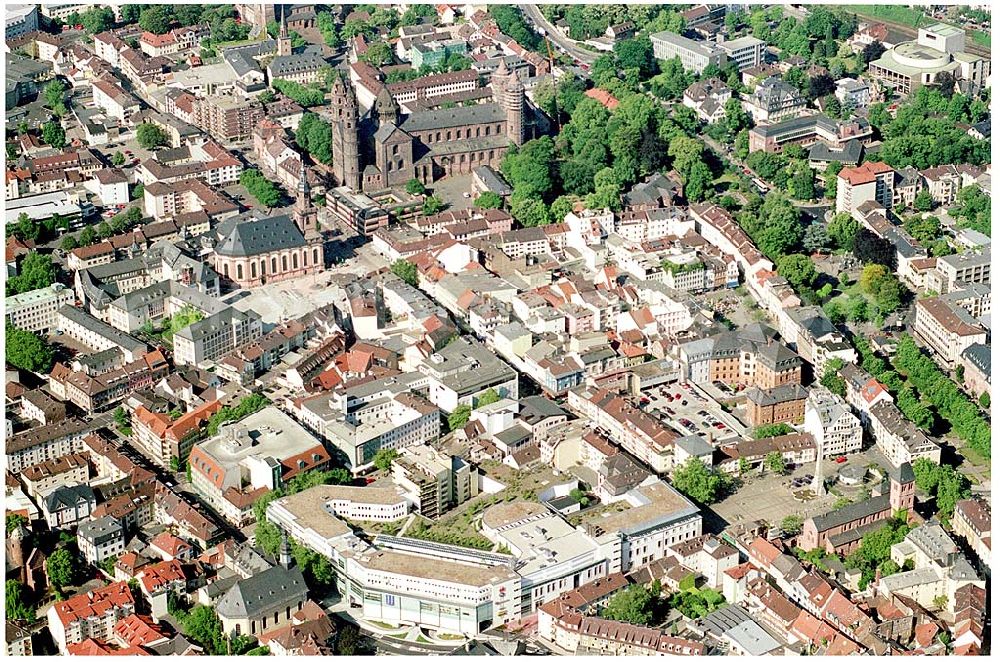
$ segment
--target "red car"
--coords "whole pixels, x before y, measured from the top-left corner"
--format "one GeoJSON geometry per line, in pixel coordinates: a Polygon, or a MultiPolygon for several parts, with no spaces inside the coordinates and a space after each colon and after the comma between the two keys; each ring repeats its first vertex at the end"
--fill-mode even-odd
{"type": "Polygon", "coordinates": [[[836,463],[841,464],[847,462],[847,460],[846,456],[841,455],[843,456],[838,456],[835,460],[836,463]]]}

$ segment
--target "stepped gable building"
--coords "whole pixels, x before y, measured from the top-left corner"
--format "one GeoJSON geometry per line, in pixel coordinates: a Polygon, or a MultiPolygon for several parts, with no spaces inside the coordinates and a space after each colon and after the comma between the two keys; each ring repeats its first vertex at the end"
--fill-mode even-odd
{"type": "Polygon", "coordinates": [[[474,168],[485,165],[498,167],[510,143],[521,145],[536,122],[526,100],[524,84],[502,61],[491,77],[494,101],[473,106],[421,111],[401,115],[399,106],[387,88],[383,87],[370,111],[360,117],[358,100],[352,85],[343,79],[334,83],[332,94],[332,167],[337,186],[346,186],[355,191],[371,192],[402,185],[414,178],[426,184],[455,173],[471,173],[474,168]]]}

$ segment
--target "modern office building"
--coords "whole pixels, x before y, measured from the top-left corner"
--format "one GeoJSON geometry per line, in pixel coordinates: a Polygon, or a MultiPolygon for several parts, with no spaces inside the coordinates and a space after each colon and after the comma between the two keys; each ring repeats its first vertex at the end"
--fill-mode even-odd
{"type": "Polygon", "coordinates": [[[700,42],[689,39],[672,32],[663,31],[653,34],[649,37],[653,45],[654,56],[660,60],[668,60],[678,57],[684,69],[699,75],[709,65],[722,66],[726,60],[726,51],[717,44],[710,42],[700,42]]]}
{"type": "Polygon", "coordinates": [[[734,61],[740,71],[760,65],[764,62],[764,55],[766,47],[766,42],[751,36],[745,36],[740,38],[719,43],[719,47],[725,52],[728,59],[734,61]]]}
{"type": "Polygon", "coordinates": [[[21,329],[46,334],[58,326],[58,313],[60,308],[67,305],[72,305],[75,299],[73,290],[59,283],[55,283],[47,287],[38,289],[7,297],[5,303],[6,319],[14,326],[21,329]]]}

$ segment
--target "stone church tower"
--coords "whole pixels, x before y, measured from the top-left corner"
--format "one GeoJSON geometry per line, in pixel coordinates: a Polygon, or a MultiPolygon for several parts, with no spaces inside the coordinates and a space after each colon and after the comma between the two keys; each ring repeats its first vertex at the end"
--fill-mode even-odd
{"type": "Polygon", "coordinates": [[[337,184],[349,187],[353,192],[361,189],[359,140],[359,121],[358,102],[352,85],[341,76],[334,81],[332,88],[332,134],[331,141],[332,165],[337,184]]]}
{"type": "Polygon", "coordinates": [[[310,199],[306,168],[305,169],[304,160],[300,158],[301,165],[299,176],[299,181],[293,215],[295,221],[303,235],[314,228],[317,220],[317,212],[310,199]]]}
{"type": "Polygon", "coordinates": [[[284,10],[283,8],[281,12],[279,35],[277,41],[277,52],[278,56],[287,56],[292,54],[291,39],[288,34],[287,25],[284,10]]]}
{"type": "Polygon", "coordinates": [[[502,57],[500,63],[491,77],[491,85],[495,102],[503,109],[505,115],[507,136],[510,141],[519,146],[525,142],[525,127],[526,103],[524,85],[515,72],[508,69],[502,57]]]}

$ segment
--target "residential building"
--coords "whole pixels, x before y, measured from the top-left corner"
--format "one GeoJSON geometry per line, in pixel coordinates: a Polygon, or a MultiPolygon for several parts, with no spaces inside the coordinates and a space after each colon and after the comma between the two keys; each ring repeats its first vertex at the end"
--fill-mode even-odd
{"type": "Polygon", "coordinates": [[[106,641],[113,639],[113,629],[119,621],[135,613],[135,601],[126,582],[122,581],[101,588],[97,588],[52,605],[47,609],[46,616],[49,630],[58,650],[63,654],[67,654],[67,646],[91,639],[106,641]]]}
{"type": "Polygon", "coordinates": [[[824,458],[825,457],[855,452],[862,450],[862,429],[860,421],[850,410],[849,406],[844,399],[824,388],[813,388],[806,401],[804,430],[815,438],[824,458]]]}
{"type": "Polygon", "coordinates": [[[786,465],[798,465],[809,464],[816,461],[817,447],[816,440],[809,434],[792,433],[769,438],[746,440],[722,446],[718,451],[718,466],[720,470],[730,473],[740,473],[740,464],[747,465],[752,469],[764,467],[765,460],[770,453],[779,453],[786,465]]]}
{"type": "Polygon", "coordinates": [[[920,457],[924,457],[936,464],[941,464],[941,450],[939,446],[918,429],[914,424],[904,417],[896,405],[889,402],[880,402],[870,408],[870,432],[878,448],[892,465],[897,467],[910,464],[920,457]]]}
{"type": "Polygon", "coordinates": [[[836,81],[836,90],[834,94],[844,108],[854,109],[859,108],[867,108],[871,101],[871,88],[867,81],[863,79],[845,78],[836,81]]]}
{"type": "Polygon", "coordinates": [[[241,312],[232,307],[228,307],[219,313],[193,323],[174,334],[174,361],[176,365],[192,365],[196,366],[215,361],[235,350],[254,342],[262,336],[261,318],[253,311],[241,312]]]}
{"type": "Polygon", "coordinates": [[[935,270],[928,274],[927,289],[944,294],[963,288],[964,284],[971,283],[990,285],[991,257],[989,250],[979,250],[977,251],[965,251],[950,255],[939,257],[935,265],[935,270]]]}
{"type": "Polygon", "coordinates": [[[253,129],[264,117],[264,109],[256,100],[239,98],[232,96],[215,95],[206,97],[196,97],[193,103],[194,123],[218,140],[225,142],[247,141],[252,137],[253,129]]]}
{"type": "Polygon", "coordinates": [[[83,451],[83,439],[92,428],[83,421],[75,418],[68,418],[55,424],[33,428],[7,437],[5,449],[8,470],[16,475],[33,465],[37,465],[50,460],[83,451]]]}
{"type": "Polygon", "coordinates": [[[991,566],[991,505],[986,501],[974,498],[959,500],[956,504],[951,523],[952,530],[956,536],[964,540],[976,555],[988,574],[991,566]]]}
{"type": "Polygon", "coordinates": [[[204,429],[210,418],[222,408],[221,401],[213,400],[185,413],[175,419],[164,413],[155,413],[140,405],[133,410],[131,420],[132,440],[139,451],[158,466],[165,468],[184,465],[194,444],[204,435],[204,429]]]}
{"type": "Polygon", "coordinates": [[[424,517],[435,519],[451,508],[461,504],[478,494],[479,487],[477,477],[468,463],[456,456],[449,456],[426,445],[413,445],[402,448],[392,464],[392,478],[394,483],[401,488],[415,511],[424,517]]]}
{"type": "Polygon", "coordinates": [[[949,366],[959,361],[962,354],[967,348],[975,344],[985,344],[988,336],[987,330],[967,309],[950,299],[960,291],[943,296],[919,299],[916,303],[916,314],[914,324],[914,331],[917,337],[924,342],[949,366]]]}
{"type": "Polygon", "coordinates": [[[369,467],[378,451],[384,448],[399,450],[437,440],[440,435],[440,410],[425,399],[416,389],[426,392],[427,379],[410,372],[408,376],[392,376],[302,399],[295,408],[296,414],[306,427],[313,430],[343,453],[351,469],[356,471],[369,467]]]}
{"type": "Polygon", "coordinates": [[[785,423],[798,424],[802,423],[806,410],[807,390],[797,383],[789,383],[766,389],[753,386],[743,391],[746,398],[746,416],[750,425],[757,426],[785,423]]]}
{"type": "Polygon", "coordinates": [[[97,565],[103,563],[107,558],[116,559],[124,552],[125,544],[125,535],[122,527],[116,519],[110,516],[105,516],[95,519],[81,522],[77,530],[77,541],[80,552],[87,563],[97,565]]]}
{"type": "Polygon", "coordinates": [[[743,101],[744,108],[750,113],[755,123],[773,122],[800,114],[803,110],[807,108],[808,102],[797,89],[777,77],[769,77],[760,83],[752,94],[743,101]]]}
{"type": "Polygon", "coordinates": [[[838,181],[836,203],[836,213],[846,212],[851,214],[866,202],[873,201],[885,208],[891,208],[893,199],[893,188],[895,173],[892,167],[880,162],[867,162],[855,168],[844,168],[838,174],[838,181]]]}
{"type": "Polygon", "coordinates": [[[694,110],[700,119],[710,123],[721,121],[725,116],[725,106],[727,101],[732,98],[732,91],[718,78],[711,78],[706,80],[694,83],[685,90],[682,99],[683,105],[694,110]]]}
{"type": "Polygon", "coordinates": [[[58,312],[63,306],[72,305],[75,299],[73,291],[60,283],[54,283],[48,287],[26,292],[6,298],[5,303],[6,318],[9,323],[18,328],[37,333],[46,334],[58,328],[58,312]]]}
{"type": "Polygon", "coordinates": [[[689,39],[672,32],[663,31],[650,35],[650,39],[653,45],[654,57],[659,60],[670,60],[677,57],[686,71],[699,74],[710,65],[720,67],[726,62],[726,51],[717,44],[710,42],[700,42],[689,39]]]}
{"type": "Polygon", "coordinates": [[[462,404],[474,406],[483,393],[491,389],[503,398],[518,399],[518,373],[481,343],[462,337],[458,337],[421,362],[418,368],[428,378],[428,400],[449,414],[462,404]]]}
{"type": "Polygon", "coordinates": [[[39,500],[43,517],[48,525],[52,529],[72,527],[89,518],[96,505],[96,496],[94,490],[87,485],[63,485],[42,496],[39,500]]]}

